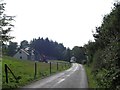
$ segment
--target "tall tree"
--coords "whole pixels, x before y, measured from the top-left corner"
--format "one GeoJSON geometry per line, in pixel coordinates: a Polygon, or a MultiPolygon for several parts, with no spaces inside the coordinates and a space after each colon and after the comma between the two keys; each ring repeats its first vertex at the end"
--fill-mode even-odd
{"type": "Polygon", "coordinates": [[[0,35],[1,33],[0,37],[0,41],[3,43],[10,40],[14,38],[15,37],[10,36],[9,33],[11,31],[13,30],[11,30],[14,25],[13,26],[12,22],[14,19],[13,20],[14,16],[6,16],[8,15],[4,14],[5,8],[5,3],[0,3],[0,35]]]}
{"type": "Polygon", "coordinates": [[[71,50],[68,48],[66,50],[65,49],[63,53],[65,54],[63,54],[64,58],[64,60],[68,61],[69,63],[72,56],[71,50]]]}
{"type": "Polygon", "coordinates": [[[27,40],[23,40],[22,42],[21,40],[20,47],[21,48],[25,48],[29,46],[28,41],[27,40]]]}
{"type": "Polygon", "coordinates": [[[63,54],[65,53],[63,53],[65,49],[66,51],[66,49],[63,45],[63,44],[51,41],[47,38],[45,39],[39,37],[38,39],[33,39],[30,44],[31,48],[33,48],[37,51],[35,52],[39,52],[39,54],[44,55],[49,58],[58,59],[64,59],[63,55],[64,56],[63,54]]]}
{"type": "Polygon", "coordinates": [[[17,46],[17,42],[12,42],[10,41],[7,49],[8,51],[7,50],[7,55],[12,56],[16,53],[18,45],[17,46]]]}
{"type": "Polygon", "coordinates": [[[5,5],[7,4],[3,3],[0,2],[0,45],[1,43],[0,47],[1,45],[2,47],[3,54],[6,54],[7,48],[6,50],[7,46],[5,42],[7,42],[14,38],[15,37],[10,36],[9,33],[11,31],[13,30],[11,30],[14,25],[12,23],[14,16],[8,16],[4,13],[5,9],[5,5]]]}
{"type": "Polygon", "coordinates": [[[84,51],[83,47],[81,47],[75,46],[72,50],[73,55],[74,55],[77,60],[78,63],[82,63],[82,61],[86,59],[85,55],[85,51],[84,51]]]}
{"type": "Polygon", "coordinates": [[[111,88],[113,90],[119,90],[120,86],[120,2],[114,4],[114,7],[110,13],[110,14],[104,16],[101,26],[97,27],[96,29],[96,33],[93,35],[95,39],[95,42],[88,43],[88,46],[87,44],[86,49],[88,53],[89,59],[90,59],[92,64],[91,64],[93,68],[92,67],[92,71],[97,79],[98,83],[98,86],[104,88],[111,88]]]}

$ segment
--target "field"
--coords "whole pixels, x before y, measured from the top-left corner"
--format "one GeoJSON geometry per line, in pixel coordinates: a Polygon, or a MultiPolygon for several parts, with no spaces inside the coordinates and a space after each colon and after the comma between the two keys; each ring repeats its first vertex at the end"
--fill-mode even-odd
{"type": "Polygon", "coordinates": [[[34,78],[35,74],[35,63],[34,61],[24,60],[19,60],[11,57],[5,56],[4,55],[2,62],[2,88],[18,88],[25,85],[30,83],[31,82],[38,80],[39,80],[48,76],[52,74],[62,71],[69,68],[70,66],[70,64],[66,62],[62,62],[64,61],[58,63],[58,67],[57,69],[57,65],[56,61],[52,62],[51,65],[51,74],[50,73],[50,63],[36,62],[37,66],[36,78],[35,76],[34,78]],[[5,64],[7,64],[7,65],[12,71],[16,77],[18,81],[16,81],[14,77],[12,75],[8,69],[8,83],[6,83],[5,67],[5,64]]]}

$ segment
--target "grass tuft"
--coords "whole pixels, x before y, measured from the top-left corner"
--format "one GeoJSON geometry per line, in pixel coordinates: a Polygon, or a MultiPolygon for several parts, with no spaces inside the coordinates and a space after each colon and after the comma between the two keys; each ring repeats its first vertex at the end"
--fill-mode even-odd
{"type": "Polygon", "coordinates": [[[90,66],[84,65],[86,72],[87,75],[89,88],[98,88],[97,82],[92,72],[92,70],[90,66]]]}

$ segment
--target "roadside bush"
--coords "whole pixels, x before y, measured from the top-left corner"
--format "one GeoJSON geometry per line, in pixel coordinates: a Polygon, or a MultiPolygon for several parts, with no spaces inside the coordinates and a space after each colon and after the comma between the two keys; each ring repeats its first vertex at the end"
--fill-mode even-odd
{"type": "Polygon", "coordinates": [[[119,53],[120,49],[119,44],[118,42],[115,43],[114,41],[113,43],[108,46],[110,47],[106,47],[106,48],[102,50],[98,50],[94,56],[94,60],[93,65],[94,65],[92,69],[93,72],[96,77],[96,79],[98,82],[100,88],[110,88],[114,90],[114,89],[118,89],[120,86],[120,60],[119,53]]]}

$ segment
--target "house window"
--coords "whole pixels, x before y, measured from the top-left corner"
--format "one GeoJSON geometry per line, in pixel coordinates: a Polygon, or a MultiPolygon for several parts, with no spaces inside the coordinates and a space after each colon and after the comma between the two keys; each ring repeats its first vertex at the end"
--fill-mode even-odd
{"type": "Polygon", "coordinates": [[[20,56],[20,59],[22,59],[22,56],[20,56]]]}
{"type": "Polygon", "coordinates": [[[19,53],[21,54],[21,50],[19,53]]]}

